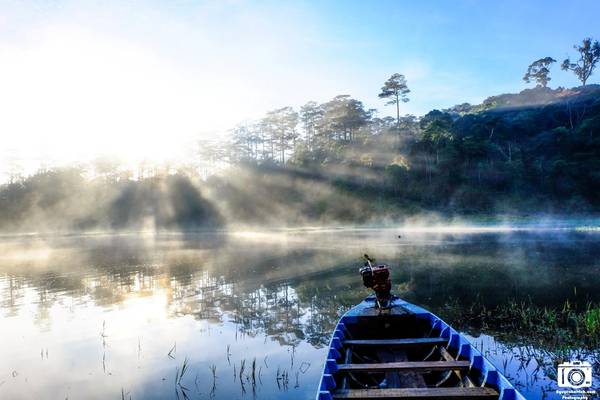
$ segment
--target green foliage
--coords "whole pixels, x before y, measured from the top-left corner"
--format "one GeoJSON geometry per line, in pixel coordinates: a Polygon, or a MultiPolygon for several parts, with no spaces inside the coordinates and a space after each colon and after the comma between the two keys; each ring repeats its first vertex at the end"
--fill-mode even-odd
{"type": "Polygon", "coordinates": [[[407,96],[410,91],[407,86],[407,84],[405,76],[401,74],[395,73],[386,81],[381,89],[381,93],[379,95],[380,98],[384,98],[389,99],[387,104],[391,105],[396,104],[400,102],[408,102],[409,100],[407,96]]]}
{"type": "Polygon", "coordinates": [[[592,74],[600,58],[600,43],[596,40],[595,42],[590,38],[585,38],[580,46],[575,45],[574,49],[578,51],[580,59],[573,63],[568,57],[564,60],[561,66],[562,70],[570,70],[574,72],[577,77],[585,87],[587,81],[592,74]]]}
{"type": "Polygon", "coordinates": [[[420,124],[422,135],[424,141],[436,144],[436,145],[445,140],[452,140],[452,136],[450,130],[453,124],[453,120],[450,115],[437,110],[433,110],[427,114],[420,120],[420,124]]]}
{"type": "Polygon", "coordinates": [[[584,318],[584,322],[586,329],[587,333],[591,336],[600,336],[600,307],[594,307],[590,306],[586,312],[584,318]]]}
{"type": "Polygon", "coordinates": [[[489,308],[479,300],[467,307],[461,306],[460,308],[452,301],[445,304],[441,313],[460,329],[467,329],[485,326],[488,330],[502,332],[507,336],[530,337],[536,337],[538,342],[553,348],[571,347],[596,348],[600,343],[600,306],[589,304],[587,309],[577,309],[567,299],[562,308],[541,307],[530,301],[522,301],[510,300],[497,306],[489,308]]]}
{"type": "Polygon", "coordinates": [[[537,60],[530,64],[526,73],[523,78],[526,83],[530,83],[532,80],[535,81],[538,87],[546,87],[548,83],[551,79],[549,76],[550,71],[549,68],[553,62],[557,61],[550,57],[546,57],[537,60]]]}
{"type": "Polygon", "coordinates": [[[400,126],[400,121],[399,106],[400,102],[409,102],[408,94],[411,91],[408,88],[405,76],[401,74],[395,73],[384,83],[378,98],[388,99],[387,105],[396,105],[397,117],[397,125],[400,126]]]}

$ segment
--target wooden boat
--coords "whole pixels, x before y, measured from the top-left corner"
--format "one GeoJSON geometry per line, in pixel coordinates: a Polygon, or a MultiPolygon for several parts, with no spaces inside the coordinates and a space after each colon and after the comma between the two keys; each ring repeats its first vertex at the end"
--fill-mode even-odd
{"type": "Polygon", "coordinates": [[[346,313],[339,321],[330,342],[328,353],[316,400],[351,399],[484,399],[518,400],[525,399],[489,361],[459,333],[438,317],[430,312],[390,294],[391,283],[382,284],[373,283],[373,271],[378,272],[387,266],[371,267],[371,280],[364,284],[376,290],[376,295],[370,296],[346,313]]]}

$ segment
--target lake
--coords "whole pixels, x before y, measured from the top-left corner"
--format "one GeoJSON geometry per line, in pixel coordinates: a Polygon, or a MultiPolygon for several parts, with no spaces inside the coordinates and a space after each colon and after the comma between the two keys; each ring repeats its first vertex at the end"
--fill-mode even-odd
{"type": "Polygon", "coordinates": [[[566,347],[540,339],[526,330],[506,330],[485,322],[470,321],[474,307],[487,310],[518,303],[561,309],[566,302],[576,308],[600,301],[600,230],[570,226],[552,229],[334,229],[181,233],[148,233],[29,236],[6,236],[0,239],[0,399],[312,399],[315,395],[331,331],[341,314],[369,294],[358,274],[364,252],[392,267],[393,291],[409,301],[430,309],[466,334],[527,398],[556,398],[556,363],[574,357],[594,362],[597,384],[599,351],[576,343],[566,347]]]}

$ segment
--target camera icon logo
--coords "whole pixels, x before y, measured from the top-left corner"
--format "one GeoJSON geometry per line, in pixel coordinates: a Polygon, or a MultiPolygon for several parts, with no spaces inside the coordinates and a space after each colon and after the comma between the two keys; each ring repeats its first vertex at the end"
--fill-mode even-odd
{"type": "Polygon", "coordinates": [[[589,362],[575,361],[567,362],[558,365],[557,372],[557,379],[559,388],[560,387],[583,388],[592,387],[592,367],[589,362]]]}

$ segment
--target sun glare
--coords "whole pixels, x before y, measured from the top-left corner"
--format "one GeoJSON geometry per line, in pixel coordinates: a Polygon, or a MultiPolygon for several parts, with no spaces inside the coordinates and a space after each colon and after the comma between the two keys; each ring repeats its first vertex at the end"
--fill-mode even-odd
{"type": "Polygon", "coordinates": [[[0,107],[4,110],[0,125],[0,131],[4,133],[3,149],[14,157],[27,158],[26,162],[33,163],[37,160],[58,160],[62,163],[83,161],[101,155],[115,156],[126,162],[138,162],[144,160],[159,161],[179,157],[187,146],[207,132],[216,132],[234,123],[226,117],[227,112],[214,106],[223,95],[223,89],[215,83],[187,77],[185,73],[151,52],[132,44],[75,30],[44,32],[40,40],[16,47],[0,47],[0,107]]]}

